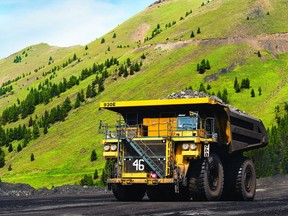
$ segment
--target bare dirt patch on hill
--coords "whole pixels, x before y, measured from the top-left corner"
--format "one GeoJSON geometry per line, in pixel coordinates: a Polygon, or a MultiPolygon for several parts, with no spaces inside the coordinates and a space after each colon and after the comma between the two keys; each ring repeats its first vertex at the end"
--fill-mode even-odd
{"type": "Polygon", "coordinates": [[[146,23],[143,23],[132,33],[131,38],[132,41],[139,41],[143,42],[147,33],[151,26],[152,25],[150,25],[146,23]]]}
{"type": "Polygon", "coordinates": [[[243,37],[230,37],[226,38],[206,39],[202,40],[198,39],[194,39],[183,41],[171,42],[160,44],[155,45],[155,49],[160,50],[167,50],[181,48],[190,45],[214,45],[237,44],[247,44],[251,47],[256,51],[261,50],[259,51],[266,50],[273,54],[273,55],[280,54],[288,52],[288,33],[278,33],[274,34],[251,35],[243,37]]]}

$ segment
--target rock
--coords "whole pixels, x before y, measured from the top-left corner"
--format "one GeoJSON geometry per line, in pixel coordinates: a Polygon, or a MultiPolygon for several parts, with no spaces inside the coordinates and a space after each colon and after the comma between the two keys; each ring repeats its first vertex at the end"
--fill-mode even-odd
{"type": "Polygon", "coordinates": [[[208,95],[207,93],[195,91],[193,90],[186,90],[177,93],[173,93],[169,95],[168,95],[166,99],[170,99],[191,98],[209,98],[221,104],[228,106],[231,110],[241,113],[245,114],[245,112],[237,108],[232,106],[232,105],[225,104],[221,99],[216,96],[212,95],[208,95]]]}

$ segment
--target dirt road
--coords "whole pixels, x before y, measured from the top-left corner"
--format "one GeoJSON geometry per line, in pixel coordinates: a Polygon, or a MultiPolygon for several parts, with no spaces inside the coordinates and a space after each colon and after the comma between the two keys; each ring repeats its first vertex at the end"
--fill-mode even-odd
{"type": "Polygon", "coordinates": [[[258,184],[257,194],[254,201],[250,202],[195,202],[191,201],[187,202],[150,202],[146,196],[142,202],[122,202],[116,201],[114,197],[110,192],[106,193],[103,192],[92,195],[79,194],[77,195],[59,195],[39,196],[17,197],[0,197],[0,215],[87,215],[161,215],[195,215],[199,216],[210,215],[216,216],[233,215],[259,215],[263,216],[278,215],[288,215],[288,176],[279,176],[277,177],[269,178],[258,180],[258,184]]]}

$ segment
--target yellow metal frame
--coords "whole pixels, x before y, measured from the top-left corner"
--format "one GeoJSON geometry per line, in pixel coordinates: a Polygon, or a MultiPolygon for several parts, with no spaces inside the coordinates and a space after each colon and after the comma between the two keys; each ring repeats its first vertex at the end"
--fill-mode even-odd
{"type": "Polygon", "coordinates": [[[104,138],[102,141],[103,146],[105,144],[115,143],[118,143],[118,139],[104,138]]]}
{"type": "Polygon", "coordinates": [[[169,162],[170,164],[172,160],[173,159],[169,157],[172,157],[172,142],[168,140],[166,142],[166,168],[165,173],[166,171],[166,176],[170,175],[171,171],[170,169],[170,165],[169,162]]]}
{"type": "Polygon", "coordinates": [[[162,178],[158,179],[148,178],[143,179],[129,178],[114,178],[112,179],[107,179],[107,183],[119,183],[123,185],[140,184],[154,185],[161,184],[169,184],[174,183],[174,179],[172,178],[162,178]]]}
{"type": "Polygon", "coordinates": [[[196,104],[221,104],[209,98],[189,98],[187,99],[176,99],[156,100],[149,100],[129,101],[119,101],[113,102],[115,101],[105,102],[100,102],[100,108],[105,108],[122,107],[132,107],[149,106],[153,106],[172,105],[177,105],[196,104]]]}
{"type": "Polygon", "coordinates": [[[147,178],[147,173],[124,173],[123,171],[122,176],[122,178],[147,178]]]}
{"type": "Polygon", "coordinates": [[[118,155],[117,151],[112,151],[114,152],[110,151],[107,151],[106,153],[104,150],[103,155],[104,157],[108,157],[113,158],[117,157],[118,155]]]}

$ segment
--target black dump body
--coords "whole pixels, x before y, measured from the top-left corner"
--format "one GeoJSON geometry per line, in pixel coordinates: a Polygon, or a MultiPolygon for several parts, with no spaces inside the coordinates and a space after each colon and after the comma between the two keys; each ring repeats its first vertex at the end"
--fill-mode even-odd
{"type": "Polygon", "coordinates": [[[248,150],[255,149],[257,148],[266,146],[268,144],[268,140],[267,133],[263,124],[261,120],[255,118],[247,115],[238,111],[232,110],[234,109],[229,109],[227,112],[228,115],[230,120],[230,128],[232,140],[231,139],[231,144],[229,147],[229,151],[230,153],[238,150],[248,150]]]}

